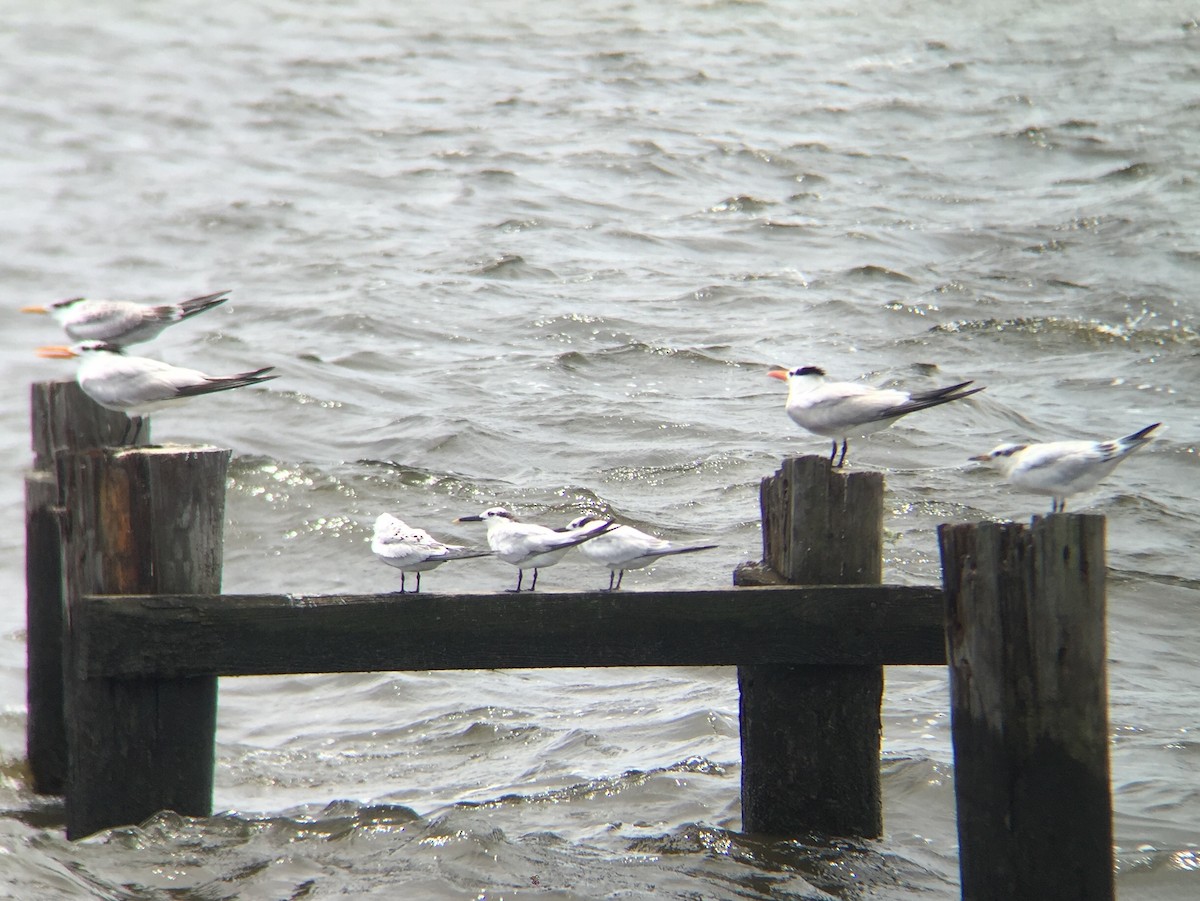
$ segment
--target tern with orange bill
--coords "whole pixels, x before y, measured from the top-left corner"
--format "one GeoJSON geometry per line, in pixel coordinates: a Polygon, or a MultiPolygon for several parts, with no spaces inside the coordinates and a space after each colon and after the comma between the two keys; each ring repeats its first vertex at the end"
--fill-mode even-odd
{"type": "Polygon", "coordinates": [[[76,378],[82,390],[94,401],[107,409],[123,413],[134,418],[136,427],[130,440],[136,441],[145,415],[191,397],[260,383],[278,377],[269,374],[275,367],[268,367],[226,376],[210,376],[198,370],[176,366],[150,358],[126,355],[120,346],[98,341],[87,341],[68,346],[45,346],[37,349],[38,355],[44,358],[81,358],[76,378]]]}
{"type": "Polygon", "coordinates": [[[839,439],[841,443],[841,454],[835,465],[841,467],[845,462],[849,437],[860,437],[885,429],[901,417],[910,413],[965,398],[985,389],[967,387],[974,383],[969,381],[927,391],[911,392],[895,389],[876,388],[858,383],[826,381],[826,371],[816,366],[804,366],[790,370],[782,366],[771,368],[767,375],[787,382],[789,391],[785,410],[792,420],[809,432],[833,439],[830,462],[837,458],[839,439]]]}
{"type": "Polygon", "coordinates": [[[77,297],[58,301],[42,306],[21,307],[21,312],[49,314],[56,318],[73,341],[96,340],[122,346],[148,341],[156,337],[167,327],[224,303],[228,299],[229,291],[223,291],[171,304],[148,305],[134,302],[77,297]]]}

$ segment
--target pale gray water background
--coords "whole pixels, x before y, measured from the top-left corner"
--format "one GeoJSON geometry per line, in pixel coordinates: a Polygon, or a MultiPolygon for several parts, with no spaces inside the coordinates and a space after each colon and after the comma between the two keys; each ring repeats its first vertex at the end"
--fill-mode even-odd
{"type": "MultiPolygon", "coordinates": [[[[365,544],[371,520],[386,509],[447,538],[481,542],[483,533],[450,520],[498,502],[548,524],[597,508],[679,539],[719,539],[721,548],[626,577],[629,589],[725,586],[737,562],[758,557],[757,484],[785,455],[826,450],[788,422],[769,364],[822,364],[838,377],[925,387],[971,378],[989,387],[975,400],[922,414],[851,448],[854,466],[883,468],[889,488],[885,579],[909,584],[937,581],[937,522],[1027,516],[1049,507],[963,462],[1003,440],[1119,436],[1161,419],[1163,436],[1075,506],[1105,513],[1109,521],[1112,749],[1121,898],[1179,899],[1200,897],[1200,773],[1197,575],[1200,216],[1200,6],[1181,2],[936,3],[504,2],[0,3],[0,256],[3,476],[0,480],[0,765],[0,897],[27,899],[550,898],[957,898],[955,836],[944,670],[890,668],[885,716],[886,838],[863,846],[760,844],[739,836],[736,686],[732,669],[382,674],[224,680],[221,697],[215,819],[195,822],[167,818],[69,845],[54,801],[32,797],[24,779],[22,470],[28,465],[27,384],[73,371],[32,357],[34,345],[62,340],[52,323],[15,308],[78,294],[169,300],[232,288],[232,302],[142,348],[146,354],[219,372],[276,364],[282,379],[155,416],[157,440],[232,446],[225,587],[228,592],[380,592],[398,585],[365,544]]],[[[428,591],[494,590],[511,584],[512,568],[487,560],[428,573],[428,591]]],[[[598,588],[606,576],[573,559],[541,575],[545,589],[598,588]]]]}

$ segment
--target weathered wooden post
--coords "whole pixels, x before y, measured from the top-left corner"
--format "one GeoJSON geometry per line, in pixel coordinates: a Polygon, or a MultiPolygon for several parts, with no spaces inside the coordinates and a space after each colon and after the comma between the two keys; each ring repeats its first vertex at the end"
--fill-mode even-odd
{"type": "MultiPolygon", "coordinates": [[[[129,421],[124,415],[104,409],[87,397],[74,381],[35,383],[31,392],[31,426],[35,468],[26,474],[27,696],[27,754],[34,792],[58,794],[66,787],[68,753],[63,706],[63,640],[65,617],[61,562],[63,494],[55,473],[55,456],[61,453],[118,443],[129,421]]],[[[148,424],[139,437],[139,444],[149,442],[148,424]]]]}
{"type": "Polygon", "coordinates": [[[58,455],[58,476],[67,503],[64,562],[68,608],[66,695],[69,754],[67,794],[68,838],[79,838],[105,827],[138,822],[163,808],[194,816],[211,814],[217,691],[216,676],[173,678],[86,678],[71,666],[81,642],[93,638],[69,627],[74,612],[94,594],[217,594],[220,590],[225,481],[230,451],[216,448],[132,449],[107,448],[58,455]]]}
{"type": "MultiPolygon", "coordinates": [[[[790,834],[813,832],[829,835],[873,837],[882,834],[880,766],[883,671],[881,665],[798,666],[757,664],[739,666],[743,830],[748,832],[790,834]]],[[[835,471],[823,455],[786,459],[777,475],[764,479],[760,491],[765,563],[783,582],[811,585],[880,584],[882,575],[883,478],[881,473],[835,471]]],[[[734,573],[737,585],[771,581],[752,566],[734,573]]]]}
{"type": "Polygon", "coordinates": [[[947,658],[949,662],[962,897],[968,901],[1054,898],[1058,901],[1111,901],[1115,894],[1107,712],[1104,517],[1093,515],[1058,514],[1034,519],[1029,528],[1013,523],[972,523],[939,527],[946,605],[947,658]]]}

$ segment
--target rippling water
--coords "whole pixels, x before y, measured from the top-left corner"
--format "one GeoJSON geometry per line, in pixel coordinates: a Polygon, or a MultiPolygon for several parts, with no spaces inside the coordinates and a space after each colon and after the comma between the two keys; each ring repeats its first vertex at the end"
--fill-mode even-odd
{"type": "MultiPolygon", "coordinates": [[[[1161,419],[1163,436],[1080,503],[1109,517],[1113,766],[1121,898],[1190,899],[1200,893],[1195,561],[1200,262],[1197,133],[1200,33],[1194,11],[1174,2],[1066,3],[495,2],[423,4],[270,2],[185,9],[176,4],[1,3],[0,136],[4,404],[0,582],[7,596],[0,647],[0,896],[25,899],[410,898],[957,898],[946,679],[939,668],[890,668],[885,719],[886,837],[878,843],[758,842],[739,834],[736,679],[730,669],[378,674],[225,680],[222,684],[215,818],[188,822],[169,815],[70,845],[56,800],[33,797],[24,780],[22,469],[28,465],[26,384],[72,373],[29,352],[60,335],[15,307],[80,294],[166,300],[232,288],[232,302],[143,347],[146,354],[218,372],[276,364],[280,380],[154,416],[156,440],[232,446],[225,590],[240,592],[379,592],[396,586],[365,545],[373,517],[388,509],[445,537],[475,543],[482,535],[450,520],[498,502],[552,525],[590,508],[684,540],[716,537],[721,549],[627,576],[630,589],[725,586],[736,563],[758,556],[757,483],[787,455],[826,449],[789,423],[768,365],[819,363],[841,378],[924,387],[975,378],[989,389],[973,401],[915,416],[853,448],[854,465],[884,469],[889,487],[885,580],[907,584],[937,580],[936,523],[985,517],[1022,519],[1046,506],[963,462],[1003,440],[1117,436],[1161,419]]],[[[427,574],[427,590],[492,590],[509,584],[511,567],[485,560],[427,574]]],[[[576,559],[542,573],[546,588],[600,587],[605,576],[576,559]]]]}

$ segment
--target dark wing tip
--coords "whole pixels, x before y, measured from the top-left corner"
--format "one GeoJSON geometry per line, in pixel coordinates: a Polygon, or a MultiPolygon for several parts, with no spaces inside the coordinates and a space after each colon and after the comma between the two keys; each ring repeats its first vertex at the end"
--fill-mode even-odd
{"type": "Polygon", "coordinates": [[[1143,439],[1150,435],[1155,430],[1161,426],[1162,422],[1158,422],[1144,428],[1139,431],[1128,436],[1122,440],[1129,441],[1134,441],[1143,439]]]}

